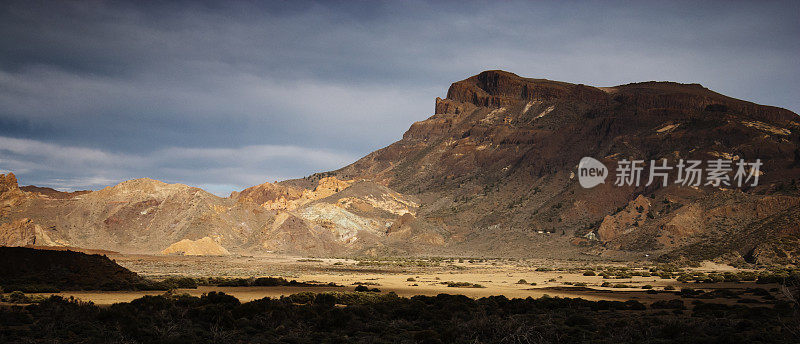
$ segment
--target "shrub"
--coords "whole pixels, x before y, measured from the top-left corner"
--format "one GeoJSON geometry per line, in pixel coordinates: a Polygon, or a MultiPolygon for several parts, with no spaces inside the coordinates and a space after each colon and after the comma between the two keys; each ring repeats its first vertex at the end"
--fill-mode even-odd
{"type": "Polygon", "coordinates": [[[256,286],[285,286],[291,283],[285,279],[281,277],[260,277],[253,280],[251,285],[256,286]]]}
{"type": "Polygon", "coordinates": [[[657,301],[652,304],[651,303],[651,308],[656,309],[685,309],[685,307],[683,301],[679,299],[672,299],[670,300],[663,300],[657,301]]]}
{"type": "Polygon", "coordinates": [[[202,304],[222,304],[231,306],[240,304],[240,301],[236,297],[226,294],[222,292],[217,292],[213,291],[208,293],[201,296],[200,300],[202,304]]]}
{"type": "Polygon", "coordinates": [[[180,288],[189,289],[195,289],[198,285],[196,280],[192,278],[188,277],[170,277],[165,279],[161,282],[166,289],[176,289],[180,288]]]}
{"type": "Polygon", "coordinates": [[[20,291],[15,291],[11,293],[5,298],[9,303],[30,303],[30,298],[20,291]]]}
{"type": "Polygon", "coordinates": [[[739,272],[737,278],[738,276],[740,280],[745,281],[755,281],[758,277],[758,276],[755,272],[747,271],[741,271],[743,272],[739,272]]]}
{"type": "Polygon", "coordinates": [[[624,304],[628,310],[644,310],[646,309],[645,305],[640,302],[637,300],[629,300],[624,302],[624,304]]]}
{"type": "Polygon", "coordinates": [[[475,284],[467,282],[446,282],[447,287],[467,288],[485,288],[485,287],[479,284],[475,284]]]}
{"type": "Polygon", "coordinates": [[[516,284],[526,284],[528,283],[525,279],[521,279],[517,281],[516,284]]]}
{"type": "Polygon", "coordinates": [[[593,271],[587,271],[582,274],[585,276],[596,276],[597,274],[593,271]]]}
{"type": "Polygon", "coordinates": [[[724,276],[724,281],[727,282],[738,282],[742,279],[737,275],[735,274],[730,272],[726,272],[723,276],[724,276]]]}
{"type": "Polygon", "coordinates": [[[654,286],[647,284],[649,285],[645,285],[640,288],[644,289],[652,289],[653,287],[654,286]]]}
{"type": "Polygon", "coordinates": [[[337,299],[334,295],[327,293],[320,293],[315,296],[315,297],[312,304],[326,308],[328,308],[333,307],[336,303],[337,299]]]}

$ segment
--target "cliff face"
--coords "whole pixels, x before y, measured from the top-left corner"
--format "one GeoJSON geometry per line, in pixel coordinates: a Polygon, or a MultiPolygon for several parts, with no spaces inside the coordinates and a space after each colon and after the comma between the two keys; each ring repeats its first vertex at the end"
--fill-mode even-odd
{"type": "Polygon", "coordinates": [[[464,80],[451,84],[447,94],[447,99],[462,103],[470,103],[476,106],[496,108],[513,105],[523,101],[551,101],[569,99],[600,105],[607,104],[608,98],[605,93],[597,88],[542,79],[532,79],[519,77],[515,74],[498,70],[484,72],[464,80]]]}

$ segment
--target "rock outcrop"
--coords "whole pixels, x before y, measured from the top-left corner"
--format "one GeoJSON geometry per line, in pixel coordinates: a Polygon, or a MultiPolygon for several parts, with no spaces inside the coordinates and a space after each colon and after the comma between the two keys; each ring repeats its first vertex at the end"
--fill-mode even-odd
{"type": "Polygon", "coordinates": [[[646,197],[639,195],[636,199],[632,200],[623,210],[613,215],[606,215],[597,232],[598,239],[604,241],[611,241],[616,238],[634,231],[644,224],[645,221],[653,216],[650,212],[651,201],[646,197]]]}
{"type": "Polygon", "coordinates": [[[13,173],[8,173],[6,174],[0,174],[0,219],[7,217],[9,213],[13,210],[13,208],[23,203],[26,198],[23,192],[19,189],[16,177],[13,173]]]}

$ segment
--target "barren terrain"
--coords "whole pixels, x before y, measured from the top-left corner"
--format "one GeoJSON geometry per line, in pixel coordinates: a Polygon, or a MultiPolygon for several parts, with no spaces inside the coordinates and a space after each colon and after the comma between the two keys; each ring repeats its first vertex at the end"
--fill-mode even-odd
{"type": "MultiPolygon", "coordinates": [[[[306,282],[334,283],[339,287],[321,286],[310,287],[298,286],[250,287],[200,286],[195,289],[178,289],[173,292],[198,296],[213,291],[220,291],[233,296],[244,302],[270,297],[274,298],[304,292],[353,291],[357,285],[380,289],[380,293],[392,292],[405,297],[417,295],[459,294],[474,298],[502,295],[511,298],[539,298],[545,296],[617,301],[637,300],[646,304],[662,300],[680,299],[679,291],[686,288],[713,292],[721,290],[731,291],[719,295],[709,294],[703,300],[726,303],[761,304],[768,301],[745,291],[757,288],[771,290],[770,294],[779,299],[783,298],[781,287],[775,283],[756,284],[755,281],[683,282],[676,280],[680,273],[706,275],[762,272],[754,269],[741,269],[707,262],[698,267],[688,267],[674,273],[672,278],[664,278],[649,271],[665,268],[648,263],[599,263],[587,261],[565,261],[486,258],[387,258],[378,260],[350,258],[308,258],[284,255],[220,257],[206,256],[126,255],[111,255],[115,262],[144,277],[158,280],[170,277],[216,277],[243,278],[271,276],[306,282]],[[611,276],[600,276],[605,272],[612,272],[611,276]],[[594,272],[595,276],[586,276],[588,271],[594,272]],[[730,298],[731,293],[740,295],[730,298]]],[[[67,297],[71,296],[100,305],[127,302],[145,295],[159,295],[164,291],[65,291],[58,293],[38,294],[44,296],[55,294],[67,297]]]]}

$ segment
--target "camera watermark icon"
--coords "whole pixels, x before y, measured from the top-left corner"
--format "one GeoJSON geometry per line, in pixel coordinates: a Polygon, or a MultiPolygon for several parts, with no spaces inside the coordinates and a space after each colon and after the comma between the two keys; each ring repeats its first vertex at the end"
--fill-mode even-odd
{"type": "MultiPolygon", "coordinates": [[[[717,187],[734,186],[738,187],[757,186],[761,173],[760,169],[763,164],[759,158],[752,162],[747,162],[743,159],[734,160],[718,159],[705,161],[680,159],[675,166],[669,166],[667,160],[650,160],[648,165],[642,160],[632,160],[622,159],[617,162],[614,186],[640,186],[642,182],[642,172],[648,170],[646,187],[658,182],[665,187],[670,184],[670,176],[673,171],[676,178],[672,183],[684,186],[708,186],[717,187]]],[[[591,188],[603,183],[608,175],[608,170],[602,162],[590,157],[585,157],[580,160],[578,167],[578,177],[580,185],[585,188],[591,188]]]]}
{"type": "Polygon", "coordinates": [[[585,188],[592,188],[604,182],[608,174],[608,169],[602,162],[590,157],[583,157],[580,161],[578,167],[578,177],[580,185],[585,188]]]}

